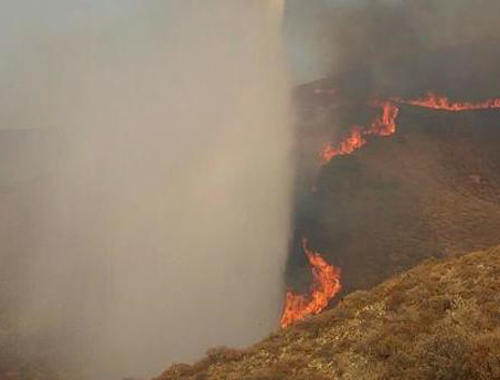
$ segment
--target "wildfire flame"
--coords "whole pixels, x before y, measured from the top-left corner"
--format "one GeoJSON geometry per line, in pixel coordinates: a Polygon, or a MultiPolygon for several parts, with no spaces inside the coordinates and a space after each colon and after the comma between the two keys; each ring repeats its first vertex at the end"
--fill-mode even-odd
{"type": "Polygon", "coordinates": [[[496,109],[500,108],[500,98],[495,98],[480,102],[452,102],[446,97],[437,95],[429,91],[424,98],[409,100],[396,99],[399,103],[411,105],[426,108],[437,110],[454,111],[454,112],[476,110],[496,109]]]}
{"type": "Polygon", "coordinates": [[[338,147],[334,147],[331,143],[326,145],[322,151],[321,156],[324,163],[328,163],[335,157],[341,155],[347,155],[353,153],[357,149],[363,146],[367,142],[363,136],[364,133],[361,131],[360,127],[354,126],[351,131],[349,136],[345,140],[340,143],[338,147]]]}
{"type": "Polygon", "coordinates": [[[492,109],[500,109],[500,98],[489,99],[481,102],[455,102],[444,96],[439,96],[429,91],[423,98],[405,100],[400,98],[395,98],[391,100],[385,100],[381,101],[377,100],[370,102],[370,106],[381,109],[381,114],[374,119],[368,127],[353,126],[349,135],[336,146],[331,143],[327,144],[320,152],[321,161],[323,165],[328,164],[335,156],[350,154],[365,145],[368,141],[363,137],[372,135],[377,136],[386,137],[395,133],[397,128],[397,120],[400,110],[400,105],[408,105],[436,110],[455,112],[492,109]]]}
{"type": "Polygon", "coordinates": [[[399,114],[400,110],[398,106],[389,101],[384,101],[381,105],[382,111],[382,115],[376,118],[372,123],[366,134],[370,134],[380,136],[389,136],[395,133],[397,125],[396,120],[399,114]]]}
{"type": "Polygon", "coordinates": [[[334,157],[342,155],[347,155],[352,153],[363,146],[367,143],[365,136],[373,135],[380,136],[389,136],[395,133],[397,126],[396,121],[400,110],[398,106],[389,101],[382,102],[374,102],[373,106],[382,108],[381,114],[374,119],[368,128],[357,126],[353,126],[348,137],[335,147],[332,143],[327,144],[320,153],[321,160],[323,164],[329,163],[334,157]]]}
{"type": "MultiPolygon", "coordinates": [[[[348,155],[367,144],[367,136],[377,136],[386,137],[395,133],[397,128],[397,118],[400,112],[401,105],[408,105],[430,109],[454,112],[493,109],[500,109],[500,98],[489,99],[481,102],[455,102],[444,96],[439,96],[429,91],[423,98],[405,100],[400,98],[393,98],[389,100],[375,100],[370,102],[370,106],[381,110],[380,114],[366,127],[356,125],[352,127],[346,138],[336,145],[329,143],[321,150],[320,155],[323,166],[327,164],[334,158],[343,155],[348,155]]],[[[340,278],[340,269],[327,263],[318,253],[309,249],[307,239],[303,239],[303,249],[311,266],[313,276],[309,294],[305,295],[294,294],[291,290],[287,291],[281,322],[281,327],[285,328],[309,315],[315,315],[322,311],[341,289],[340,278]]],[[[334,90],[321,89],[315,93],[335,93],[334,90]]]]}
{"type": "MultiPolygon", "coordinates": [[[[370,123],[368,127],[353,126],[346,138],[336,146],[330,142],[320,152],[321,162],[325,165],[338,156],[351,154],[358,149],[367,144],[366,136],[377,136],[386,137],[395,133],[397,128],[397,118],[400,112],[400,105],[408,105],[436,110],[456,112],[464,111],[494,109],[500,109],[500,98],[495,98],[480,102],[453,102],[449,98],[429,92],[422,98],[405,100],[398,98],[383,101],[377,100],[370,102],[370,106],[381,109],[381,113],[370,123]]],[[[312,269],[313,277],[309,295],[297,295],[291,291],[287,291],[281,322],[281,325],[284,329],[296,321],[304,319],[306,316],[320,313],[341,289],[340,278],[340,269],[329,264],[316,252],[309,249],[307,239],[303,239],[303,248],[312,269]]]]}
{"type": "Polygon", "coordinates": [[[281,322],[282,328],[286,328],[295,322],[304,319],[306,316],[318,314],[322,311],[341,289],[340,278],[340,269],[327,263],[319,254],[308,248],[308,243],[307,239],[303,239],[303,248],[312,270],[312,281],[308,295],[302,295],[294,294],[291,290],[287,291],[281,322]]]}

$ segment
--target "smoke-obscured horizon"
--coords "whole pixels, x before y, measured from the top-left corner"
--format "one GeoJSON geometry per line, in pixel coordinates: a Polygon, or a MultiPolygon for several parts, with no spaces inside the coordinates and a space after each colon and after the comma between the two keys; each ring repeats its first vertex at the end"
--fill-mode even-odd
{"type": "Polygon", "coordinates": [[[389,0],[318,0],[312,1],[288,0],[285,9],[285,27],[291,59],[291,63],[298,83],[305,83],[362,66],[377,66],[390,64],[391,59],[405,57],[415,59],[422,52],[457,44],[468,43],[485,38],[500,37],[497,19],[500,9],[500,4],[494,1],[484,0],[472,2],[467,0],[447,0],[439,1],[419,0],[415,1],[389,0]]]}
{"type": "MultiPolygon", "coordinates": [[[[37,205],[28,211],[31,229],[12,244],[23,239],[26,249],[16,291],[21,304],[23,324],[41,336],[46,336],[85,369],[84,378],[113,378],[154,375],[175,361],[192,361],[210,347],[219,345],[242,346],[260,339],[277,326],[283,291],[283,275],[289,236],[292,172],[292,136],[288,100],[290,87],[280,39],[279,3],[218,0],[207,4],[189,0],[145,1],[134,11],[103,19],[95,16],[92,9],[76,14],[76,21],[57,28],[14,25],[4,70],[3,90],[12,92],[0,106],[3,112],[2,128],[59,128],[51,150],[58,153],[37,191],[31,191],[20,203],[37,205]]],[[[58,1],[44,2],[45,15],[60,5],[58,1]]],[[[38,5],[32,2],[30,12],[36,14],[38,5]]],[[[16,11],[21,18],[25,11],[21,6],[16,11]]]]}

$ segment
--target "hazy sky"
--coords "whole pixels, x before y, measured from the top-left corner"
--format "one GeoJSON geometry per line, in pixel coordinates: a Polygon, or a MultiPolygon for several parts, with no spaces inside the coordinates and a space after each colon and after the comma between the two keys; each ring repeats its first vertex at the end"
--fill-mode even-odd
{"type": "Polygon", "coordinates": [[[291,59],[290,64],[294,71],[296,82],[303,83],[324,77],[333,72],[345,70],[355,64],[365,63],[369,65],[375,51],[389,55],[405,54],[416,49],[435,49],[443,46],[464,43],[487,37],[499,37],[498,16],[500,9],[500,2],[489,0],[442,0],[438,1],[420,0],[405,1],[401,0],[287,0],[285,16],[285,36],[291,59]]]}
{"type": "MultiPolygon", "coordinates": [[[[4,58],[0,63],[0,68],[4,69],[10,65],[18,65],[13,61],[17,56],[21,60],[40,60],[42,65],[47,62],[43,58],[45,51],[40,46],[45,43],[47,38],[55,33],[70,33],[81,32],[95,23],[106,23],[116,19],[129,17],[135,13],[141,8],[141,1],[135,0],[51,0],[41,1],[35,0],[7,1],[0,1],[0,47],[4,53],[4,58]],[[41,56],[36,56],[33,49],[37,47],[41,56]]],[[[324,0],[307,1],[297,0],[288,0],[286,17],[287,21],[284,29],[290,53],[291,64],[298,81],[302,82],[323,74],[329,65],[329,58],[324,56],[325,46],[327,42],[321,35],[325,25],[321,21],[326,21],[323,16],[326,5],[324,0]]],[[[174,2],[166,0],[164,6],[167,15],[175,12],[174,2]]],[[[12,87],[11,83],[6,84],[12,87]]]]}
{"type": "Polygon", "coordinates": [[[331,41],[328,37],[328,6],[326,0],[305,1],[303,0],[287,0],[286,7],[284,25],[284,36],[290,59],[290,63],[297,82],[302,83],[317,79],[325,75],[331,67],[332,63],[332,59],[331,54],[332,50],[331,41]]]}

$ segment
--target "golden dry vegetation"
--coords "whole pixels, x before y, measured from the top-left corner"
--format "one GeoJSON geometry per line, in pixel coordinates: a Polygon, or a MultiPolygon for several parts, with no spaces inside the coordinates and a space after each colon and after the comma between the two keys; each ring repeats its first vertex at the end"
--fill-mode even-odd
{"type": "Polygon", "coordinates": [[[342,379],[346,380],[375,379],[440,379],[445,380],[500,379],[500,246],[491,249],[441,261],[431,260],[369,291],[358,291],[347,297],[333,309],[272,335],[262,342],[246,350],[222,348],[209,350],[206,357],[194,365],[176,364],[166,371],[156,380],[219,380],[267,380],[276,379],[311,380],[342,379]]]}

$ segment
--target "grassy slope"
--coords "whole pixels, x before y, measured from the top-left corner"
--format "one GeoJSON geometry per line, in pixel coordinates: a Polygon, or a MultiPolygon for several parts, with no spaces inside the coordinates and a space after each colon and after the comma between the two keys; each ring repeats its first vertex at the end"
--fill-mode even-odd
{"type": "Polygon", "coordinates": [[[500,246],[491,249],[444,261],[429,261],[367,292],[363,291],[356,292],[347,297],[335,308],[286,330],[274,334],[264,341],[244,351],[223,348],[210,350],[206,358],[192,366],[182,364],[173,366],[156,380],[193,379],[249,379],[300,379],[304,380],[335,379],[500,379],[500,246]]]}

